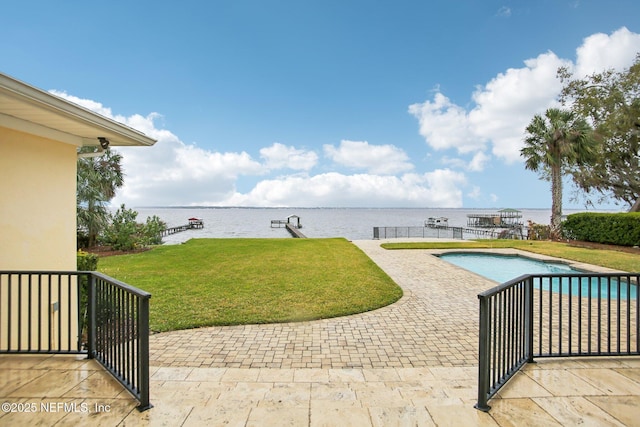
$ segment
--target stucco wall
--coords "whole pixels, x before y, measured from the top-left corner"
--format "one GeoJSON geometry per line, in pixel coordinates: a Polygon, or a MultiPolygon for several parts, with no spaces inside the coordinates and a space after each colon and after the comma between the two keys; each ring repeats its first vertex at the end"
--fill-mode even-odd
{"type": "Polygon", "coordinates": [[[76,193],[76,146],[38,137],[9,129],[0,127],[0,231],[0,270],[76,270],[76,193]]]}

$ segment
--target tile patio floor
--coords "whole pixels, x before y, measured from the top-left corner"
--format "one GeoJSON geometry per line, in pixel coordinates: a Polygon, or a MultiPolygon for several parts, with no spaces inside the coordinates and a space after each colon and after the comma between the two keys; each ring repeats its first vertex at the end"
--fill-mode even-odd
{"type": "Polygon", "coordinates": [[[526,366],[489,402],[493,409],[488,414],[473,409],[477,396],[477,293],[496,284],[436,259],[429,251],[386,251],[379,248],[380,241],[356,241],[359,246],[404,289],[405,294],[397,304],[365,314],[305,323],[209,328],[152,335],[151,340],[151,410],[141,413],[136,410],[137,402],[95,362],[79,356],[0,355],[0,403],[9,403],[9,409],[35,409],[35,413],[12,413],[0,410],[0,426],[37,425],[123,425],[211,426],[220,425],[257,426],[305,426],[502,425],[640,425],[640,357],[594,359],[544,360],[526,366]]]}

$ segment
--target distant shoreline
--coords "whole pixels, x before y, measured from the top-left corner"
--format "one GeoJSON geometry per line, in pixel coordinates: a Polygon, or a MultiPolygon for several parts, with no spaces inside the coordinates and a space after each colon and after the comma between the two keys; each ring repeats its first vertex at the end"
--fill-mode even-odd
{"type": "MultiPolygon", "coordinates": [[[[451,210],[488,211],[498,211],[506,207],[480,208],[469,207],[471,208],[462,207],[458,208],[453,207],[294,207],[271,207],[249,206],[221,206],[191,205],[189,206],[133,206],[132,209],[247,209],[252,210],[256,209],[275,210],[283,210],[287,209],[292,210],[317,210],[321,209],[328,210],[451,210]]],[[[569,212],[582,212],[586,211],[593,212],[626,212],[626,210],[618,209],[605,209],[568,208],[563,210],[569,212]]],[[[546,210],[550,211],[551,207],[538,207],[532,208],[524,207],[516,207],[515,210],[532,210],[541,211],[546,210]]]]}

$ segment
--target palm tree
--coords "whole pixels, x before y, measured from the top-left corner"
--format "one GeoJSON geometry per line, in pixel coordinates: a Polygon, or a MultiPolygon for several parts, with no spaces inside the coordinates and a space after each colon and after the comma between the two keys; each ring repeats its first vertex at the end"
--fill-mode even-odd
{"type": "Polygon", "coordinates": [[[562,212],[562,175],[571,166],[588,164],[595,157],[596,143],[592,129],[585,119],[577,115],[573,111],[554,108],[549,108],[543,116],[536,114],[526,129],[525,145],[520,152],[525,159],[525,169],[540,173],[541,179],[551,180],[552,206],[550,230],[552,238],[556,239],[560,237],[560,227],[562,212]]]}
{"type": "Polygon", "coordinates": [[[100,232],[108,224],[108,213],[106,205],[115,195],[116,190],[122,186],[124,182],[121,164],[122,155],[107,149],[101,157],[78,159],[77,172],[77,213],[78,229],[86,233],[88,238],[88,247],[96,244],[97,237],[100,232]]]}

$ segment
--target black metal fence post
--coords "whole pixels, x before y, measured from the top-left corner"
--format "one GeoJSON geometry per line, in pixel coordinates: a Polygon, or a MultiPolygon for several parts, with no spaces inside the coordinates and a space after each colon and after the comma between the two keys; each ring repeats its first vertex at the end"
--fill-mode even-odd
{"type": "Polygon", "coordinates": [[[138,359],[138,363],[140,403],[138,407],[138,411],[144,411],[153,407],[150,401],[150,386],[149,363],[149,303],[150,297],[140,297],[138,321],[138,342],[139,346],[138,359]]]}
{"type": "Polygon", "coordinates": [[[87,293],[88,297],[87,306],[87,355],[88,359],[94,359],[96,352],[96,277],[92,274],[88,275],[87,293]]]}
{"type": "Polygon", "coordinates": [[[525,282],[525,331],[526,335],[525,344],[525,357],[528,363],[534,362],[533,354],[534,336],[534,313],[533,306],[534,308],[533,281],[533,277],[529,276],[525,282]]]}
{"type": "Polygon", "coordinates": [[[479,349],[478,394],[478,400],[475,408],[485,412],[490,411],[490,406],[487,404],[490,385],[490,341],[489,320],[490,316],[488,304],[488,298],[478,294],[479,302],[479,349]]]}

